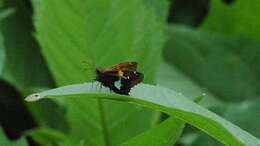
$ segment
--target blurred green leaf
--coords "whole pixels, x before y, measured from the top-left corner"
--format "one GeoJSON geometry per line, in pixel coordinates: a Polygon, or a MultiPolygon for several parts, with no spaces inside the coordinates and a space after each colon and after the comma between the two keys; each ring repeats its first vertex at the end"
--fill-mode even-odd
{"type": "MultiPolygon", "coordinates": [[[[33,37],[34,29],[31,17],[31,9],[27,5],[26,1],[16,0],[1,0],[2,4],[2,8],[4,12],[0,17],[4,18],[0,21],[1,31],[3,32],[4,42],[4,46],[6,54],[6,58],[3,71],[3,76],[0,78],[11,84],[14,88],[18,89],[21,95],[27,95],[34,92],[38,92],[49,88],[55,86],[50,75],[47,67],[40,52],[40,50],[35,38],[33,37]]],[[[52,116],[40,115],[39,111],[46,111],[50,108],[55,111],[58,111],[58,109],[47,105],[45,101],[45,103],[40,103],[36,106],[30,108],[31,111],[33,111],[34,118],[36,118],[39,125],[44,125],[41,123],[50,123],[50,119],[54,121],[57,116],[56,112],[52,112],[52,116]]],[[[10,98],[4,97],[2,100],[6,101],[5,107],[10,107],[13,102],[10,98]]],[[[12,97],[12,99],[16,99],[18,97],[12,97]]],[[[2,55],[0,51],[0,56],[2,55]]]]}
{"type": "Polygon", "coordinates": [[[249,98],[255,98],[259,96],[260,92],[260,69],[258,66],[260,62],[259,56],[260,50],[259,51],[260,44],[253,41],[247,38],[235,38],[233,39],[218,35],[212,35],[206,32],[194,30],[187,27],[183,27],[174,25],[169,27],[168,31],[169,33],[169,39],[166,44],[164,51],[164,55],[167,61],[175,66],[187,76],[203,88],[207,89],[214,96],[227,101],[240,101],[249,98]]]}
{"type": "Polygon", "coordinates": [[[14,13],[16,11],[12,8],[10,8],[6,9],[1,3],[0,5],[0,10],[1,8],[0,13],[0,20],[2,20],[14,13]],[[2,10],[3,9],[5,10],[2,10]]]}
{"type": "Polygon", "coordinates": [[[215,32],[222,33],[227,35],[238,36],[242,34],[248,35],[249,36],[257,40],[260,40],[260,20],[258,16],[259,12],[260,14],[260,9],[259,0],[235,0],[232,4],[226,5],[223,1],[219,0],[212,0],[211,3],[210,7],[210,11],[207,18],[204,23],[201,27],[202,29],[206,29],[210,31],[215,32]]]}
{"type": "Polygon", "coordinates": [[[71,139],[62,133],[54,129],[47,128],[43,127],[39,128],[38,128],[30,130],[25,132],[25,135],[31,136],[37,143],[43,146],[84,146],[84,141],[79,141],[81,142],[75,141],[72,139],[71,139]]]}
{"type": "Polygon", "coordinates": [[[173,117],[171,117],[166,120],[150,130],[147,131],[133,138],[132,138],[126,142],[119,146],[162,146],[171,146],[177,141],[181,134],[184,127],[184,122],[180,120],[173,117]]]}
{"type": "Polygon", "coordinates": [[[3,37],[1,32],[0,34],[0,76],[2,74],[2,70],[4,66],[5,56],[5,49],[3,43],[3,37]]]}
{"type": "Polygon", "coordinates": [[[145,84],[141,84],[132,89],[131,96],[126,96],[115,94],[109,94],[108,89],[100,91],[92,87],[93,83],[84,83],[86,84],[71,85],[62,87],[31,95],[26,98],[27,101],[32,101],[37,100],[43,98],[69,98],[72,100],[78,99],[80,96],[84,102],[83,98],[95,98],[110,99],[118,101],[124,101],[128,103],[132,103],[147,107],[158,110],[173,115],[177,118],[182,120],[200,129],[213,137],[224,144],[230,146],[257,146],[260,144],[260,140],[251,135],[250,134],[206,109],[186,98],[181,94],[169,89],[158,86],[154,86],[145,84]]]}
{"type": "MultiPolygon", "coordinates": [[[[2,29],[0,32],[0,76],[2,75],[2,71],[4,67],[5,59],[6,55],[4,43],[4,37],[3,39],[2,29]]],[[[3,2],[0,1],[0,24],[2,20],[9,16],[14,12],[14,10],[9,8],[8,9],[3,6],[3,2]]]]}
{"type": "Polygon", "coordinates": [[[157,78],[157,82],[158,84],[169,88],[179,92],[187,97],[188,97],[192,98],[202,94],[205,96],[200,103],[202,105],[206,107],[216,107],[224,105],[226,103],[224,103],[216,97],[210,93],[207,89],[202,87],[197,83],[191,79],[172,64],[168,63],[164,60],[160,65],[158,71],[157,78]]]}
{"type": "Polygon", "coordinates": [[[169,10],[168,22],[178,24],[183,24],[191,26],[198,26],[204,18],[207,13],[208,9],[209,0],[195,0],[197,1],[191,0],[171,0],[172,4],[171,5],[170,12],[169,10]]]}
{"type": "MultiPolygon", "coordinates": [[[[252,99],[254,100],[250,100],[239,103],[234,103],[227,106],[225,113],[223,116],[228,120],[239,126],[243,129],[249,132],[256,137],[260,138],[260,131],[259,122],[258,118],[260,118],[260,108],[259,103],[260,105],[260,99],[252,99]]],[[[203,145],[212,146],[222,146],[222,145],[204,134],[201,134],[199,138],[193,143],[192,142],[192,146],[199,146],[203,145]]]]}
{"type": "Polygon", "coordinates": [[[232,104],[229,106],[228,107],[224,115],[223,116],[227,119],[244,129],[251,133],[253,135],[259,138],[260,138],[260,128],[259,124],[260,116],[260,98],[256,99],[245,101],[241,103],[232,104]]]}
{"type": "Polygon", "coordinates": [[[43,146],[47,146],[58,145],[58,142],[61,141],[65,141],[66,137],[63,133],[60,132],[53,129],[47,128],[36,128],[38,129],[33,129],[26,132],[25,135],[31,136],[37,143],[43,145],[43,146]]]}
{"type": "MultiPolygon", "coordinates": [[[[165,18],[167,10],[167,1],[154,1],[134,0],[126,1],[116,0],[112,1],[104,0],[91,1],[71,0],[46,0],[42,1],[34,0],[34,9],[36,13],[34,17],[37,31],[37,37],[42,47],[42,51],[48,63],[57,83],[60,85],[93,81],[96,66],[105,66],[110,65],[124,61],[137,61],[140,66],[140,70],[145,73],[145,82],[153,82],[154,73],[159,60],[163,43],[165,39],[164,34],[165,18]],[[154,7],[153,3],[163,8],[158,14],[158,9],[154,7]]],[[[125,103],[116,103],[115,101],[87,100],[76,99],[72,100],[67,99],[63,102],[67,110],[67,116],[70,126],[72,139],[76,139],[88,145],[116,145],[138,134],[151,127],[158,118],[158,114],[150,110],[138,107],[125,103]]]]}
{"type": "Polygon", "coordinates": [[[19,140],[13,141],[8,140],[8,138],[7,138],[2,130],[1,126],[0,128],[0,145],[3,146],[27,146],[27,143],[25,138],[20,138],[19,140]]]}
{"type": "Polygon", "coordinates": [[[6,53],[6,59],[4,68],[3,73],[3,78],[12,84],[24,94],[32,93],[33,88],[39,88],[48,87],[53,85],[47,68],[40,53],[40,51],[34,38],[32,35],[33,31],[32,20],[31,22],[30,11],[26,6],[25,1],[17,0],[5,0],[3,8],[14,10],[14,12],[0,22],[1,26],[1,31],[3,32],[4,42],[6,53]]]}
{"type": "Polygon", "coordinates": [[[205,146],[203,145],[210,146],[224,146],[224,145],[213,139],[207,135],[203,133],[199,133],[199,135],[196,140],[192,142],[193,143],[189,145],[196,146],[205,146]]]}
{"type": "Polygon", "coordinates": [[[38,125],[45,127],[51,128],[65,132],[68,132],[69,128],[68,122],[66,118],[66,108],[54,101],[47,100],[43,100],[35,104],[28,104],[31,112],[34,116],[38,125]],[[61,122],[56,122],[59,121],[61,122]]]}

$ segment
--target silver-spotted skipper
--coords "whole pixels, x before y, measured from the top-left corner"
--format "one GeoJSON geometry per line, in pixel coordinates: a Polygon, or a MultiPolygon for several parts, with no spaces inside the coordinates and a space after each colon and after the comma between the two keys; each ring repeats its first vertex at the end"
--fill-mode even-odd
{"type": "Polygon", "coordinates": [[[144,77],[143,73],[137,72],[137,62],[125,62],[123,63],[117,64],[107,68],[97,68],[96,71],[96,80],[100,82],[103,86],[108,87],[108,88],[116,93],[120,94],[129,95],[129,93],[132,87],[143,81],[144,77]],[[117,81],[119,81],[121,85],[120,86],[119,88],[115,85],[117,81]]]}

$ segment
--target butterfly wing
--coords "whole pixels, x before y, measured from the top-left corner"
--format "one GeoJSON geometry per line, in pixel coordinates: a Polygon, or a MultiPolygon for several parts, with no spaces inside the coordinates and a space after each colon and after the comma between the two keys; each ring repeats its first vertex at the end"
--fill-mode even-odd
{"type": "Polygon", "coordinates": [[[106,87],[113,88],[115,82],[119,80],[119,78],[116,74],[118,73],[116,72],[109,72],[111,73],[104,72],[97,70],[96,75],[96,81],[102,82],[101,83],[102,85],[106,87]]]}
{"type": "Polygon", "coordinates": [[[123,71],[136,71],[137,69],[138,63],[136,62],[123,62],[125,63],[121,63],[117,65],[118,68],[123,71]]]}
{"type": "Polygon", "coordinates": [[[122,94],[129,95],[129,93],[132,87],[133,87],[143,81],[144,77],[144,75],[143,74],[139,72],[125,71],[124,70],[124,74],[128,77],[130,78],[126,79],[121,79],[121,83],[120,92],[122,94]]]}
{"type": "Polygon", "coordinates": [[[127,70],[128,71],[136,71],[137,69],[138,63],[136,62],[122,62],[124,63],[120,63],[107,68],[103,69],[104,72],[108,72],[119,71],[119,70],[123,71],[127,70]]]}

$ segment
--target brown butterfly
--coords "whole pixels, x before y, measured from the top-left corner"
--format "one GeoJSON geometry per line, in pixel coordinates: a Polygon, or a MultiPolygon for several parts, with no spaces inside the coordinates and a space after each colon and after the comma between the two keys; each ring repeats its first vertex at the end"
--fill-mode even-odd
{"type": "Polygon", "coordinates": [[[108,88],[116,93],[120,94],[129,95],[129,93],[132,87],[143,81],[144,77],[143,73],[137,72],[137,66],[138,66],[137,62],[122,62],[124,63],[120,63],[107,68],[97,68],[96,71],[96,80],[100,82],[103,86],[108,87],[108,88]],[[115,85],[117,81],[120,81],[121,86],[118,89],[115,85]]]}

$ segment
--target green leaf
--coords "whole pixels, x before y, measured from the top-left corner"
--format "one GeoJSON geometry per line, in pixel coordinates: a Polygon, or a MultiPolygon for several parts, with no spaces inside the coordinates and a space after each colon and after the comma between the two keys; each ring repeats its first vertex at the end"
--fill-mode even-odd
{"type": "Polygon", "coordinates": [[[121,145],[119,146],[148,146],[146,145],[153,146],[171,146],[177,141],[181,134],[184,127],[184,122],[173,117],[171,117],[169,118],[160,124],[150,130],[147,131],[129,140],[121,145]]]}
{"type": "Polygon", "coordinates": [[[69,98],[72,100],[80,99],[81,96],[81,101],[88,100],[91,98],[106,99],[110,99],[118,101],[123,101],[128,103],[132,103],[147,107],[161,111],[173,115],[177,118],[182,120],[200,129],[224,144],[230,146],[257,146],[260,144],[260,140],[251,135],[233,124],[227,121],[197,104],[186,98],[181,94],[169,89],[158,86],[154,86],[145,84],[141,84],[132,89],[131,96],[126,96],[115,94],[107,94],[109,93],[108,89],[100,91],[92,86],[95,83],[84,83],[86,84],[71,85],[62,87],[39,93],[34,94],[27,97],[26,100],[29,101],[37,100],[43,98],[69,98]]]}
{"type": "Polygon", "coordinates": [[[25,138],[20,138],[19,140],[13,141],[8,140],[8,138],[7,138],[2,130],[1,126],[0,128],[0,145],[3,146],[27,146],[27,143],[25,138]]]}
{"type": "MultiPolygon", "coordinates": [[[[259,120],[255,119],[260,116],[260,109],[259,105],[260,103],[260,99],[252,99],[254,100],[250,100],[239,103],[235,103],[228,105],[224,114],[223,115],[224,118],[232,122],[240,127],[245,130],[249,132],[256,137],[260,138],[260,133],[259,120]]],[[[199,138],[193,143],[192,142],[192,146],[199,146],[203,145],[212,146],[218,146],[222,145],[218,143],[214,140],[213,140],[204,134],[201,134],[199,138]]]]}
{"type": "MultiPolygon", "coordinates": [[[[2,70],[3,70],[6,57],[5,50],[4,41],[3,37],[2,30],[0,30],[0,77],[2,74],[2,70]]],[[[3,4],[4,3],[0,2],[0,24],[2,20],[14,12],[14,10],[9,8],[9,9],[4,8],[3,4]]]]}
{"type": "MultiPolygon", "coordinates": [[[[157,146],[168,146],[166,145],[172,146],[176,141],[179,137],[184,127],[184,123],[180,120],[177,119],[173,117],[171,117],[155,127],[150,130],[144,132],[122,144],[122,146],[142,146],[146,145],[157,146]]],[[[67,144],[74,144],[76,143],[68,139],[64,134],[52,129],[46,128],[38,128],[26,132],[26,135],[32,136],[32,138],[40,144],[45,145],[57,145],[58,143],[63,146],[67,144]]]]}
{"type": "MultiPolygon", "coordinates": [[[[160,57],[161,51],[165,38],[164,34],[165,20],[168,5],[167,0],[150,2],[146,0],[133,0],[127,1],[115,0],[111,1],[107,0],[84,1],[78,0],[47,0],[41,1],[35,0],[34,2],[36,34],[42,48],[43,55],[46,59],[57,84],[60,85],[85,82],[94,80],[95,67],[100,66],[106,66],[125,61],[133,60],[138,62],[140,66],[140,71],[145,73],[145,81],[152,83],[155,71],[160,57]],[[158,9],[154,7],[153,3],[159,4],[163,9],[159,11],[162,15],[157,13],[158,9]]],[[[119,144],[127,139],[136,135],[150,128],[158,118],[158,114],[150,110],[123,103],[118,103],[113,101],[93,100],[68,100],[63,103],[67,110],[67,118],[69,122],[71,139],[85,142],[86,145],[114,145],[119,144]],[[125,131],[120,130],[125,128],[125,131]]]]}
{"type": "Polygon", "coordinates": [[[160,65],[158,71],[157,78],[157,82],[158,84],[169,88],[181,93],[187,97],[191,97],[189,98],[195,97],[199,95],[204,94],[205,98],[202,99],[202,101],[200,101],[200,104],[206,107],[213,107],[218,106],[216,107],[223,105],[224,103],[212,94],[211,93],[210,91],[205,88],[201,87],[198,83],[195,82],[186,75],[181,72],[178,68],[173,65],[169,63],[164,60],[160,65]]]}
{"type": "Polygon", "coordinates": [[[66,137],[63,133],[60,132],[53,129],[47,128],[36,128],[38,129],[33,129],[25,132],[25,135],[31,136],[37,143],[42,145],[47,146],[57,145],[59,142],[60,141],[65,141],[66,137]]]}
{"type": "MultiPolygon", "coordinates": [[[[4,79],[13,85],[24,94],[32,93],[35,89],[44,88],[54,85],[52,81],[47,68],[40,53],[39,48],[32,34],[33,30],[32,22],[30,17],[31,13],[28,7],[26,7],[25,1],[15,0],[5,0],[2,8],[12,10],[13,13],[7,17],[0,22],[1,26],[1,30],[3,34],[6,54],[6,58],[5,65],[3,71],[3,79],[4,79]]],[[[9,14],[12,12],[7,12],[9,14]]]]}
{"type": "Polygon", "coordinates": [[[16,11],[12,8],[10,8],[6,9],[3,5],[4,4],[0,4],[0,9],[4,9],[5,10],[0,10],[1,11],[0,14],[0,20],[2,20],[14,13],[16,11]]]}
{"type": "MultiPolygon", "coordinates": [[[[126,142],[125,142],[121,145],[131,145],[135,146],[142,145],[166,146],[166,144],[170,145],[171,146],[177,141],[184,127],[184,122],[181,121],[173,117],[169,118],[155,127],[150,130],[144,132],[131,139],[126,142]]],[[[67,144],[70,145],[76,145],[70,140],[66,140],[65,136],[61,133],[52,129],[44,128],[39,128],[41,129],[35,129],[28,131],[30,132],[25,132],[29,135],[32,136],[34,140],[43,145],[45,145],[49,144],[49,145],[60,142],[63,146],[67,144]]],[[[204,96],[200,96],[195,98],[194,101],[198,103],[199,102],[200,102],[203,97],[204,96]]]]}
{"type": "Polygon", "coordinates": [[[260,13],[260,5],[258,5],[259,1],[257,0],[249,0],[251,1],[243,0],[239,0],[235,1],[230,5],[226,5],[223,1],[217,0],[213,0],[211,1],[210,10],[207,18],[201,27],[202,29],[206,29],[213,32],[223,33],[223,34],[232,36],[247,35],[257,40],[260,40],[260,21],[258,15],[256,15],[260,13]]]}
{"type": "Polygon", "coordinates": [[[148,129],[153,125],[154,125],[158,118],[157,113],[153,114],[150,109],[143,108],[134,106],[130,104],[117,102],[113,101],[101,100],[96,101],[95,99],[89,100],[82,100],[78,98],[76,99],[68,99],[63,103],[67,108],[67,118],[69,119],[70,133],[71,139],[80,141],[84,141],[85,145],[116,145],[148,129]]]}
{"type": "MultiPolygon", "coordinates": [[[[40,50],[35,38],[33,37],[34,30],[31,18],[31,11],[26,2],[27,1],[15,0],[1,0],[4,13],[0,15],[0,18],[3,18],[0,23],[1,27],[1,32],[3,32],[4,42],[4,47],[6,55],[6,59],[4,63],[3,74],[0,78],[11,84],[15,89],[19,90],[21,95],[27,95],[32,93],[37,92],[48,89],[48,87],[54,87],[53,82],[46,65],[40,52],[40,50]]],[[[38,106],[30,107],[33,112],[34,119],[36,117],[39,125],[45,122],[50,122],[51,116],[47,116],[43,115],[39,116],[40,113],[37,111],[44,110],[51,107],[41,102],[38,106]]],[[[3,98],[7,103],[12,104],[11,100],[7,98],[3,98]]],[[[54,119],[57,115],[52,113],[52,119],[54,119]]],[[[2,47],[0,49],[0,56],[2,55],[1,51],[2,47]]],[[[54,111],[58,111],[56,107],[54,111]]],[[[2,63],[0,58],[0,64],[2,63]]],[[[5,106],[11,106],[6,104],[5,106]]]]}
{"type": "Polygon", "coordinates": [[[0,34],[0,76],[2,74],[2,70],[4,65],[5,57],[5,49],[3,43],[3,37],[1,32],[0,34]]]}
{"type": "Polygon", "coordinates": [[[123,61],[134,60],[139,62],[140,70],[146,74],[145,81],[152,82],[158,60],[160,56],[161,49],[164,41],[165,13],[167,9],[167,1],[156,2],[165,10],[159,10],[161,14],[157,14],[157,9],[152,7],[153,5],[143,0],[132,0],[125,2],[118,0],[111,1],[105,0],[80,2],[80,0],[75,0],[57,1],[47,0],[40,2],[35,2],[35,8],[36,12],[35,19],[35,23],[37,30],[37,37],[42,47],[43,52],[48,62],[58,84],[62,85],[67,84],[83,82],[88,81],[92,81],[94,77],[94,67],[102,65],[103,66],[111,65],[123,61]],[[87,62],[86,66],[88,70],[84,72],[84,66],[83,61],[87,62]]]}
{"type": "MultiPolygon", "coordinates": [[[[176,119],[173,115],[166,120],[161,123],[155,127],[149,130],[144,132],[133,138],[123,143],[121,146],[147,146],[145,145],[154,146],[170,146],[174,145],[181,135],[182,132],[184,128],[185,124],[184,122],[178,119],[176,119]]],[[[202,100],[203,96],[199,96],[194,99],[194,102],[199,102],[202,100]]]]}
{"type": "Polygon", "coordinates": [[[74,141],[62,133],[54,129],[47,128],[43,127],[39,128],[38,128],[27,131],[23,134],[30,136],[39,144],[45,146],[82,146],[84,145],[84,141],[82,140],[81,142],[75,141],[74,141]]]}
{"type": "Polygon", "coordinates": [[[26,104],[29,106],[30,110],[39,126],[51,128],[65,132],[65,133],[69,131],[69,126],[66,117],[65,112],[66,114],[66,108],[64,107],[60,104],[54,101],[47,100],[43,100],[35,104],[26,104]],[[61,122],[56,122],[59,121],[61,122]]]}
{"type": "MultiPolygon", "coordinates": [[[[166,120],[161,123],[155,127],[149,130],[144,132],[133,138],[123,143],[121,146],[147,146],[145,145],[154,146],[170,146],[174,145],[181,135],[182,132],[184,128],[185,123],[182,121],[178,119],[176,119],[173,115],[166,120]]],[[[203,96],[199,96],[195,98],[194,97],[194,102],[199,103],[203,98],[203,96]]]]}
{"type": "Polygon", "coordinates": [[[251,133],[253,135],[259,138],[260,136],[260,131],[259,122],[258,118],[260,117],[260,98],[256,99],[245,101],[241,103],[237,103],[229,105],[224,115],[223,116],[227,119],[232,122],[251,133]]]}
{"type": "Polygon", "coordinates": [[[259,79],[260,70],[258,66],[260,62],[259,56],[260,50],[259,51],[260,44],[247,38],[229,38],[219,35],[213,35],[206,32],[194,30],[190,28],[173,25],[169,27],[168,31],[169,33],[169,39],[165,46],[164,55],[166,60],[173,65],[200,86],[207,89],[211,94],[220,99],[228,101],[241,101],[247,98],[257,98],[260,93],[260,77],[259,79]]]}
{"type": "Polygon", "coordinates": [[[196,138],[197,139],[193,141],[192,144],[189,145],[196,146],[204,146],[202,145],[211,146],[222,146],[224,145],[215,140],[203,133],[199,133],[200,135],[196,138]]]}

